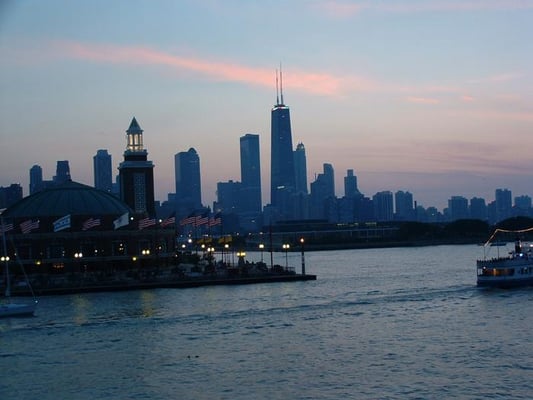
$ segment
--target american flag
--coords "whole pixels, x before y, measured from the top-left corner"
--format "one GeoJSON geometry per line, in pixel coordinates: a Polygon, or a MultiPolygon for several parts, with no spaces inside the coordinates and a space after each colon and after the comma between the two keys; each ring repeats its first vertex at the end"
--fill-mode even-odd
{"type": "Polygon", "coordinates": [[[100,218],[90,218],[84,222],[82,228],[83,231],[88,230],[101,224],[101,222],[100,218]]]}
{"type": "Polygon", "coordinates": [[[174,225],[175,223],[175,217],[173,216],[166,219],[161,222],[160,226],[163,227],[170,225],[174,225]]]}
{"type": "Polygon", "coordinates": [[[202,216],[197,216],[194,224],[196,225],[194,226],[199,226],[203,225],[208,224],[209,220],[208,216],[206,215],[204,216],[200,215],[202,216]]]}
{"type": "Polygon", "coordinates": [[[2,234],[14,229],[14,225],[11,223],[7,224],[4,224],[0,225],[0,233],[2,233],[2,234]]]}
{"type": "Polygon", "coordinates": [[[20,224],[21,232],[24,234],[28,233],[35,229],[38,229],[39,227],[39,220],[35,221],[32,221],[31,219],[26,221],[25,221],[20,224]]]}
{"type": "Polygon", "coordinates": [[[156,224],[156,222],[155,218],[153,219],[147,218],[143,218],[145,219],[139,220],[139,229],[141,230],[150,226],[152,226],[156,224]]]}
{"type": "Polygon", "coordinates": [[[196,217],[194,216],[189,216],[181,220],[180,221],[180,225],[182,225],[182,226],[191,224],[195,223],[196,217]]]}
{"type": "Polygon", "coordinates": [[[221,218],[216,216],[211,218],[210,218],[209,222],[209,226],[215,226],[221,224],[221,218]]]}

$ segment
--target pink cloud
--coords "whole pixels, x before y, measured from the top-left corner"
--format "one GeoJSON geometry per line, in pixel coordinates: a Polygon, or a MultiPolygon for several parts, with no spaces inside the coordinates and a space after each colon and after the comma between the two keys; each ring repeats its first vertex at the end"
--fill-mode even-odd
{"type": "Polygon", "coordinates": [[[469,95],[464,95],[460,97],[463,102],[472,102],[474,101],[474,97],[469,95]]]}
{"type": "MultiPolygon", "coordinates": [[[[167,52],[144,46],[126,46],[68,41],[57,41],[41,45],[38,49],[34,46],[17,46],[17,53],[30,53],[31,57],[27,56],[18,59],[35,60],[35,52],[42,53],[49,62],[60,58],[64,58],[104,64],[120,65],[127,68],[131,67],[146,66],[166,69],[179,74],[188,73],[200,79],[227,82],[235,82],[247,85],[266,87],[272,89],[275,84],[275,69],[250,66],[222,60],[214,60],[209,57],[193,57],[167,52]]],[[[458,86],[445,84],[401,85],[389,82],[383,82],[354,74],[346,74],[288,68],[284,70],[283,83],[284,89],[293,89],[300,92],[335,97],[344,97],[359,93],[402,93],[406,100],[413,103],[428,104],[440,103],[439,98],[448,94],[456,94],[456,98],[466,91],[458,86]],[[411,93],[419,93],[412,97],[411,93]]],[[[499,81],[520,75],[509,73],[504,73],[490,79],[499,81]]],[[[463,97],[462,101],[469,101],[463,97]]]]}
{"type": "Polygon", "coordinates": [[[420,97],[410,96],[406,98],[407,101],[412,103],[427,104],[437,104],[441,102],[437,99],[433,98],[420,97]]]}
{"type": "Polygon", "coordinates": [[[505,72],[507,73],[502,73],[495,75],[486,77],[482,77],[468,80],[468,83],[473,84],[488,83],[492,83],[507,82],[519,79],[524,75],[514,72],[505,72]]]}
{"type": "MultiPolygon", "coordinates": [[[[123,47],[111,45],[91,44],[72,42],[59,42],[55,45],[63,56],[94,62],[133,65],[151,65],[167,67],[180,71],[187,71],[194,72],[214,80],[239,82],[258,86],[273,87],[275,83],[275,69],[256,68],[227,62],[180,56],[144,47],[123,47]]],[[[295,70],[286,70],[283,76],[283,88],[292,88],[310,93],[326,95],[339,95],[347,89],[347,81],[351,82],[351,88],[362,90],[371,88],[372,84],[362,78],[348,78],[325,73],[308,72],[295,70]]]]}

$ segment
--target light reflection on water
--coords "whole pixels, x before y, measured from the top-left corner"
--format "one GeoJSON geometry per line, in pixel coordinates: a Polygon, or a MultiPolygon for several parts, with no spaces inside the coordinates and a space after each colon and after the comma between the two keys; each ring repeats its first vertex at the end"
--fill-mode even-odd
{"type": "MultiPolygon", "coordinates": [[[[317,281],[252,285],[89,294],[41,298],[36,318],[0,320],[0,371],[16,371],[12,374],[0,374],[0,398],[43,399],[71,398],[82,399],[109,398],[273,399],[406,398],[528,398],[533,391],[531,378],[533,353],[531,335],[533,292],[529,289],[508,291],[482,290],[475,287],[475,260],[483,255],[478,246],[439,246],[431,247],[306,253],[306,272],[318,275],[317,281]]],[[[297,267],[300,259],[296,252],[289,255],[289,262],[297,267]]]]}

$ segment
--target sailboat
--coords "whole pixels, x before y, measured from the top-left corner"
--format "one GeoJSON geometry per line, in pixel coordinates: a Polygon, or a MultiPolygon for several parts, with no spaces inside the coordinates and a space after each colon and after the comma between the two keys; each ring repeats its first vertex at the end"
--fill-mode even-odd
{"type": "Polygon", "coordinates": [[[6,317],[29,316],[33,316],[38,302],[34,298],[34,302],[30,302],[16,303],[11,301],[11,282],[9,270],[9,264],[10,258],[7,254],[7,249],[3,219],[1,222],[2,228],[2,232],[4,255],[0,257],[0,261],[4,262],[5,270],[5,279],[6,285],[5,296],[6,302],[0,303],[0,318],[6,317]]]}

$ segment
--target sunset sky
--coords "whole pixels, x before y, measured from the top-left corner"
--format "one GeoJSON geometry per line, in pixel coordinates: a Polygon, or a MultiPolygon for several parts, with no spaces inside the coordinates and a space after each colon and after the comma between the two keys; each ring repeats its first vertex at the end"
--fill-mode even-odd
{"type": "Polygon", "coordinates": [[[264,204],[270,200],[270,112],[276,98],[275,73],[282,63],[284,100],[291,109],[293,144],[305,143],[310,183],[325,163],[331,163],[335,171],[337,197],[344,194],[343,181],[347,168],[356,171],[360,190],[369,197],[381,190],[410,190],[419,205],[445,207],[450,196],[481,197],[492,202],[495,188],[509,188],[515,196],[533,194],[533,0],[512,0],[250,1],[46,0],[4,1],[0,1],[0,187],[19,182],[28,195],[29,169],[35,164],[41,165],[45,180],[53,177],[57,160],[69,160],[73,180],[93,185],[92,158],[98,149],[107,149],[112,154],[114,169],[122,159],[126,144],[125,131],[134,115],[142,128],[149,159],[155,163],[156,199],[163,201],[174,191],[174,154],[195,147],[201,159],[202,201],[209,206],[216,197],[216,181],[240,180],[239,137],[247,133],[260,133],[264,204]]]}

